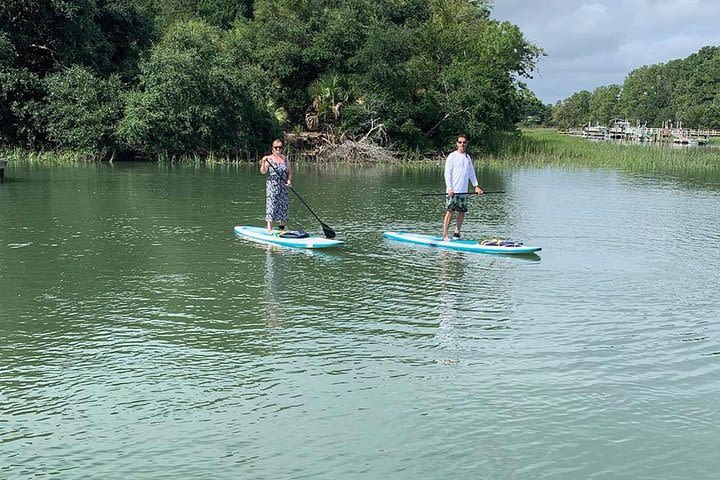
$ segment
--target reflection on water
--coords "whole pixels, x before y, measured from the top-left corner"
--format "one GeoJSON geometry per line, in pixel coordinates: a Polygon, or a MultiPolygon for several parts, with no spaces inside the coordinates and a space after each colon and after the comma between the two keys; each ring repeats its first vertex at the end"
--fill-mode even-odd
{"type": "MultiPolygon", "coordinates": [[[[438,253],[440,267],[438,276],[439,296],[439,324],[436,336],[439,348],[446,354],[450,354],[458,348],[458,341],[456,337],[456,322],[462,321],[463,316],[459,310],[459,304],[462,300],[462,284],[465,271],[464,258],[456,253],[441,249],[438,253]]],[[[437,361],[447,365],[458,363],[457,358],[444,358],[437,361]]]]}
{"type": "Polygon", "coordinates": [[[283,281],[286,277],[287,272],[282,263],[282,254],[273,252],[273,250],[278,250],[276,247],[266,246],[266,263],[265,278],[266,288],[265,292],[266,314],[266,322],[269,327],[278,327],[282,325],[283,308],[282,303],[284,286],[283,281]],[[279,267],[276,263],[280,263],[279,267]]]}

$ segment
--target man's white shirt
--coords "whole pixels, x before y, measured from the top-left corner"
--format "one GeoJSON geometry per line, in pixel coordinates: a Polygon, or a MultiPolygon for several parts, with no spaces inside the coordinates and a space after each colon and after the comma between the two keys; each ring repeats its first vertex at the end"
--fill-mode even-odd
{"type": "Polygon", "coordinates": [[[445,174],[446,190],[452,189],[456,193],[466,193],[468,190],[468,181],[474,186],[478,186],[478,183],[471,158],[467,153],[462,154],[457,151],[453,151],[447,158],[445,166],[445,174]]]}

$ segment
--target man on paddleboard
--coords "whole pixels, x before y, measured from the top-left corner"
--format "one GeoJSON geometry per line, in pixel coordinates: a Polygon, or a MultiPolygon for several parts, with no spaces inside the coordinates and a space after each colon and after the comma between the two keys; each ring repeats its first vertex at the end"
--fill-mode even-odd
{"type": "Polygon", "coordinates": [[[446,206],[447,210],[444,217],[443,230],[443,241],[449,241],[449,228],[453,214],[457,212],[456,226],[453,237],[460,238],[460,231],[465,215],[468,210],[467,201],[468,182],[473,185],[477,194],[482,194],[483,192],[478,183],[471,157],[466,151],[468,141],[466,135],[462,134],[457,137],[456,147],[458,148],[447,157],[444,174],[446,186],[446,206]]]}

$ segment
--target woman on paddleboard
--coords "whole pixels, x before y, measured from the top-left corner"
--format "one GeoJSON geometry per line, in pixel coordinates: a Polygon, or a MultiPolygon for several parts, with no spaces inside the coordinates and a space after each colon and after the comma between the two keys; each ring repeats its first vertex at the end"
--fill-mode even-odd
{"type": "Polygon", "coordinates": [[[453,214],[457,211],[457,218],[453,238],[460,239],[460,231],[465,215],[468,210],[467,197],[468,183],[473,184],[476,194],[483,194],[482,190],[479,186],[471,157],[466,151],[468,143],[467,137],[462,133],[457,139],[457,149],[447,157],[444,174],[446,186],[446,211],[443,223],[443,241],[449,241],[449,228],[453,214]]]}
{"type": "Polygon", "coordinates": [[[289,217],[289,202],[288,187],[292,187],[292,171],[288,158],[282,154],[283,144],[282,140],[276,138],[272,143],[272,153],[262,158],[260,166],[260,173],[267,174],[266,187],[266,219],[268,232],[272,233],[274,222],[278,222],[280,230],[284,230],[289,217]]]}

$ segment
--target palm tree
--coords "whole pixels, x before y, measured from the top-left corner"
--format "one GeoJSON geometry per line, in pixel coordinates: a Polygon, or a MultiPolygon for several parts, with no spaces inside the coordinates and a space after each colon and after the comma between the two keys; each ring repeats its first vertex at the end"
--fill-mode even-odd
{"type": "Polygon", "coordinates": [[[341,106],[350,98],[344,77],[336,73],[330,73],[322,76],[310,85],[308,91],[312,99],[312,104],[306,111],[306,124],[310,130],[315,130],[324,124],[326,125],[335,121],[339,120],[341,106]],[[333,118],[329,118],[331,113],[333,118]]]}

